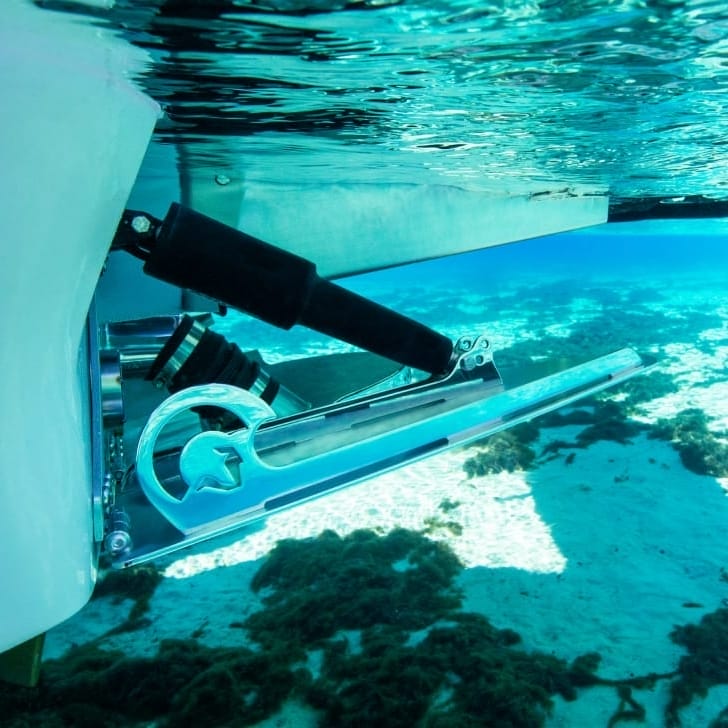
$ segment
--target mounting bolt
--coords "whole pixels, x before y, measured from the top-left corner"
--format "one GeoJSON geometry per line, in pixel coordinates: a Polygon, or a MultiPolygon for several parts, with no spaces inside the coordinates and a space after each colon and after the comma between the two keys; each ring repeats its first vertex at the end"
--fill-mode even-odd
{"type": "Polygon", "coordinates": [[[120,509],[115,509],[110,515],[111,526],[109,531],[104,539],[104,545],[107,551],[113,556],[118,556],[131,550],[132,546],[132,541],[131,536],[128,530],[131,522],[127,513],[120,509]]]}
{"type": "Polygon", "coordinates": [[[139,234],[143,234],[148,232],[151,228],[151,221],[145,216],[141,215],[137,215],[132,219],[131,224],[132,229],[139,234]]]}
{"type": "Polygon", "coordinates": [[[105,537],[104,542],[105,548],[111,555],[116,556],[128,551],[131,549],[132,543],[131,537],[129,533],[125,531],[118,530],[110,533],[105,537]]]}

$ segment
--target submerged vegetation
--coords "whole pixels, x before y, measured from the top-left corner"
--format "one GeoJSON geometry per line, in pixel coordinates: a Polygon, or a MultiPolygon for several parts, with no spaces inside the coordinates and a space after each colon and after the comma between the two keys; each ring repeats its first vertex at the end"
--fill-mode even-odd
{"type": "MultiPolygon", "coordinates": [[[[162,640],[155,657],[143,658],[103,649],[96,642],[72,648],[63,658],[46,662],[38,688],[0,687],[0,705],[8,727],[117,726],[152,722],[158,727],[186,725],[249,726],[275,714],[286,699],[293,699],[317,712],[319,726],[379,726],[383,728],[453,728],[463,726],[534,728],[545,723],[557,694],[568,701],[577,699],[579,690],[597,684],[616,688],[615,711],[607,726],[644,719],[645,710],[631,693],[633,688],[650,688],[657,680],[673,678],[666,718],[669,726],[678,726],[680,710],[714,684],[728,682],[728,609],[705,616],[699,624],[675,628],[671,638],[689,650],[675,673],[610,680],[598,677],[599,654],[587,653],[569,662],[555,655],[523,649],[518,633],[492,625],[484,615],[462,611],[462,595],[455,580],[463,567],[450,549],[417,532],[397,529],[382,537],[364,529],[343,537],[327,530],[316,538],[280,541],[253,578],[252,587],[261,593],[264,608],[229,626],[246,629],[255,648],[210,648],[195,640],[162,640]]],[[[136,593],[136,588],[106,585],[111,592],[136,593]]]]}
{"type": "Polygon", "coordinates": [[[0,687],[0,701],[8,728],[20,728],[26,726],[95,728],[99,726],[126,726],[142,721],[156,721],[159,726],[205,725],[222,726],[246,726],[263,719],[274,711],[292,688],[298,675],[287,666],[287,657],[272,653],[259,653],[244,649],[209,648],[191,640],[163,640],[154,658],[135,658],[118,651],[106,651],[93,644],[74,648],[61,659],[45,662],[39,688],[0,687]]]}
{"type": "Polygon", "coordinates": [[[599,441],[612,441],[621,444],[631,444],[631,439],[644,430],[645,426],[629,418],[627,405],[623,402],[617,402],[606,399],[592,398],[585,403],[581,403],[579,409],[569,411],[565,413],[559,412],[550,413],[539,420],[543,427],[555,427],[571,425],[587,425],[584,429],[576,435],[576,440],[572,443],[563,443],[561,447],[585,448],[599,441]]]}
{"type": "MultiPolygon", "coordinates": [[[[476,442],[471,447],[477,448],[478,452],[464,461],[463,467],[468,477],[482,476],[505,471],[530,470],[544,458],[554,457],[565,449],[582,449],[601,441],[610,441],[625,445],[632,444],[634,438],[641,434],[670,442],[679,455],[685,468],[697,474],[728,478],[728,432],[714,432],[709,429],[709,419],[703,411],[695,408],[681,411],[673,418],[664,418],[651,425],[633,418],[641,404],[677,391],[677,386],[671,376],[658,370],[648,374],[631,379],[605,393],[582,399],[577,405],[545,414],[532,421],[476,442]],[[539,453],[533,448],[543,429],[579,426],[584,427],[571,440],[555,439],[543,443],[539,453]]],[[[566,464],[571,464],[576,454],[570,453],[566,459],[566,464]]]]}
{"type": "Polygon", "coordinates": [[[685,311],[679,316],[669,315],[642,305],[625,306],[621,299],[611,301],[599,296],[598,291],[579,294],[576,290],[563,295],[569,301],[592,294],[602,311],[593,317],[574,321],[566,335],[554,335],[548,332],[548,325],[562,325],[569,314],[554,307],[549,292],[537,289],[529,294],[536,297],[542,305],[530,301],[527,311],[537,311],[529,325],[530,329],[539,334],[534,338],[521,341],[497,352],[497,362],[506,377],[508,370],[517,370],[525,362],[545,359],[571,365],[604,355],[622,346],[632,346],[639,350],[656,352],[676,342],[695,342],[696,332],[722,325],[722,318],[713,312],[685,311]],[[544,320],[545,311],[550,312],[550,316],[544,320]]]}
{"type": "Polygon", "coordinates": [[[104,573],[95,587],[92,598],[96,599],[110,596],[117,602],[127,599],[134,601],[126,622],[136,624],[148,610],[150,600],[156,588],[163,579],[163,575],[154,564],[144,564],[133,569],[115,570],[110,570],[104,573]]]}
{"type": "Polygon", "coordinates": [[[418,533],[398,529],[383,537],[361,530],[343,538],[329,531],[314,539],[281,541],[254,577],[253,588],[262,592],[264,608],[242,622],[259,649],[208,648],[193,640],[164,640],[153,658],[128,657],[117,651],[104,651],[96,644],[73,648],[60,660],[48,660],[38,689],[1,688],[0,701],[9,726],[121,726],[136,721],[154,721],[157,726],[194,725],[247,726],[274,713],[286,698],[294,696],[320,712],[321,725],[445,726],[542,726],[557,693],[572,701],[580,688],[600,681],[594,674],[599,658],[588,654],[570,663],[555,656],[519,648],[520,637],[512,630],[495,628],[484,616],[461,611],[462,596],[454,581],[462,567],[449,548],[418,533]],[[311,666],[311,655],[321,654],[318,669],[311,666]]]}
{"type": "MultiPolygon", "coordinates": [[[[46,661],[38,688],[0,687],[0,713],[9,728],[153,725],[159,728],[194,725],[249,726],[275,715],[290,698],[316,711],[320,726],[353,726],[451,728],[504,726],[534,728],[545,723],[557,697],[572,701],[592,685],[613,686],[615,708],[606,728],[647,719],[635,691],[652,687],[657,680],[670,680],[670,697],[664,719],[669,728],[680,725],[681,710],[716,684],[728,683],[728,609],[719,609],[697,623],[675,627],[670,637],[687,651],[674,672],[610,680],[598,676],[599,654],[587,653],[569,661],[556,654],[527,650],[514,630],[491,624],[485,615],[464,611],[458,578],[463,567],[449,547],[426,536],[458,535],[463,528],[456,520],[459,501],[446,499],[421,533],[399,529],[383,535],[361,530],[344,537],[327,530],[317,538],[281,541],[261,566],[252,583],[264,605],[255,613],[230,614],[230,629],[245,630],[249,647],[210,647],[196,639],[161,640],[156,656],[140,658],[102,647],[109,634],[150,626],[147,616],[151,596],[163,576],[152,567],[109,573],[99,584],[93,598],[131,599],[128,620],[91,643],[74,647],[60,659],[46,661]]],[[[650,427],[632,419],[641,404],[678,390],[672,377],[659,370],[624,383],[606,395],[587,398],[577,404],[473,444],[463,466],[468,477],[531,469],[542,459],[570,449],[564,463],[573,463],[576,452],[604,440],[627,444],[643,433],[672,442],[686,467],[702,474],[728,476],[728,448],[700,410],[688,410],[650,427]],[[567,441],[542,439],[545,428],[572,427],[567,441]]],[[[517,368],[525,360],[551,359],[564,366],[613,350],[615,343],[658,350],[665,344],[694,339],[695,332],[717,324],[713,314],[689,311],[679,318],[649,310],[644,304],[661,297],[658,291],[583,290],[582,282],[520,291],[512,297],[513,308],[522,314],[524,302],[533,312],[532,328],[544,334],[496,353],[499,366],[517,368]],[[585,294],[599,302],[600,311],[593,319],[576,323],[563,337],[544,333],[559,318],[553,314],[585,294]],[[551,305],[551,318],[545,318],[538,301],[551,305]]],[[[728,726],[728,707],[710,725],[728,726]]],[[[473,313],[473,321],[482,321],[482,312],[473,313]]]]}
{"type": "MultiPolygon", "coordinates": [[[[728,477],[728,445],[708,429],[708,418],[702,410],[692,408],[681,411],[673,418],[660,420],[649,435],[653,437],[670,441],[679,454],[683,465],[694,473],[716,477],[728,477]]],[[[728,437],[728,433],[723,433],[724,440],[728,437]]]]}
{"type": "Polygon", "coordinates": [[[672,376],[666,372],[657,369],[643,375],[628,380],[612,390],[612,392],[624,394],[626,398],[625,403],[628,411],[632,412],[639,404],[677,392],[679,388],[672,376]]]}
{"type": "Polygon", "coordinates": [[[267,650],[287,645],[289,649],[322,650],[322,665],[305,692],[305,700],[323,713],[323,725],[355,725],[412,726],[423,720],[426,726],[485,725],[541,725],[551,706],[551,696],[557,693],[574,700],[582,671],[555,656],[518,650],[519,636],[511,630],[494,628],[485,617],[460,611],[462,595],[453,581],[462,567],[450,549],[417,533],[399,529],[380,539],[368,531],[357,531],[344,539],[328,531],[315,540],[281,542],[253,580],[253,588],[265,590],[265,609],[247,618],[251,636],[267,650]]]}
{"type": "MultiPolygon", "coordinates": [[[[468,478],[504,472],[527,471],[536,466],[541,458],[554,456],[564,449],[582,449],[601,441],[610,441],[626,445],[632,443],[634,438],[643,433],[673,439],[664,421],[653,427],[633,418],[641,404],[677,391],[677,386],[672,376],[659,369],[626,381],[606,392],[581,399],[576,405],[544,414],[533,420],[475,442],[468,447],[477,449],[477,453],[467,458],[462,465],[468,478]],[[584,427],[570,440],[552,440],[542,445],[540,453],[535,447],[543,429],[577,426],[584,427]]],[[[702,449],[710,459],[720,459],[721,446],[705,427],[705,422],[697,418],[681,421],[679,431],[684,436],[691,428],[695,431],[689,436],[693,441],[700,440],[702,449]]],[[[574,452],[568,456],[568,464],[574,461],[574,452]]]]}
{"type": "Polygon", "coordinates": [[[538,437],[538,429],[529,423],[515,427],[508,431],[496,433],[490,437],[476,442],[470,447],[477,447],[479,452],[465,460],[463,467],[468,477],[482,476],[506,471],[527,470],[532,466],[536,458],[536,453],[529,445],[538,437]]]}
{"type": "Polygon", "coordinates": [[[250,584],[255,591],[264,590],[269,593],[263,597],[265,609],[250,616],[245,624],[254,639],[267,648],[282,642],[292,648],[320,646],[321,641],[333,637],[338,630],[366,629],[377,626],[391,627],[401,630],[419,630],[446,616],[461,604],[461,594],[453,582],[462,567],[453,552],[443,544],[432,541],[413,531],[397,529],[382,538],[367,530],[356,531],[345,538],[326,530],[316,539],[280,541],[250,584]]]}
{"type": "Polygon", "coordinates": [[[683,646],[688,650],[688,654],[680,659],[677,679],[673,680],[670,687],[670,701],[666,710],[666,724],[668,728],[681,725],[679,714],[680,709],[688,705],[696,695],[705,696],[709,688],[715,685],[728,683],[728,608],[720,608],[714,612],[705,615],[698,624],[689,624],[677,627],[673,631],[670,636],[674,642],[683,646]]]}
{"type": "MultiPolygon", "coordinates": [[[[636,436],[646,432],[652,432],[652,427],[636,420],[631,417],[638,409],[639,404],[675,391],[676,387],[670,375],[657,371],[625,382],[608,393],[585,398],[573,407],[554,411],[541,416],[534,420],[475,442],[469,447],[478,449],[476,454],[467,458],[462,465],[468,478],[503,472],[526,471],[538,464],[539,458],[555,456],[563,449],[582,449],[601,441],[610,441],[625,445],[631,444],[636,436]],[[552,440],[542,445],[540,452],[535,451],[534,447],[543,429],[564,427],[581,426],[582,430],[576,434],[573,440],[552,440]],[[620,399],[615,399],[614,394],[620,395],[620,399]]],[[[567,465],[574,461],[574,452],[567,457],[567,465]]]]}

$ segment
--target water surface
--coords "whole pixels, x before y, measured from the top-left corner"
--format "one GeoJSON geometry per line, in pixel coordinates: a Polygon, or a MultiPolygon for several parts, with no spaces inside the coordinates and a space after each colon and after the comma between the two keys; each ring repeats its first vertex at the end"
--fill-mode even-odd
{"type": "MultiPolygon", "coordinates": [[[[183,166],[213,173],[232,167],[250,179],[308,184],[343,181],[445,183],[496,192],[586,187],[609,191],[614,198],[696,195],[717,199],[728,198],[725,141],[728,136],[728,12],[724,3],[710,0],[625,0],[474,2],[452,0],[320,2],[316,0],[222,0],[203,2],[119,0],[112,9],[85,10],[100,24],[117,29],[150,54],[150,66],[139,81],[167,112],[154,141],[177,148],[183,166]]],[[[36,0],[48,9],[79,9],[74,3],[36,0]]]]}

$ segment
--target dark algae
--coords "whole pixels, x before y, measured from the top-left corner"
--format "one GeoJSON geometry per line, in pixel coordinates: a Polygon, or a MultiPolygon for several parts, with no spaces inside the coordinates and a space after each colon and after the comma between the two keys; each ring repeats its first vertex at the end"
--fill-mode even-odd
{"type": "Polygon", "coordinates": [[[686,648],[689,653],[680,659],[677,678],[671,682],[670,701],[666,710],[666,725],[670,728],[682,725],[679,715],[680,709],[690,704],[695,696],[705,696],[710,688],[716,685],[728,683],[728,608],[722,608],[705,615],[698,624],[687,624],[676,627],[670,635],[674,642],[686,648]]]}
{"type": "Polygon", "coordinates": [[[305,699],[322,712],[322,725],[443,726],[542,726],[556,693],[575,700],[578,687],[590,683],[584,661],[571,665],[555,656],[519,649],[520,637],[510,629],[497,629],[482,615],[460,612],[462,596],[453,582],[462,567],[448,548],[417,533],[399,529],[380,539],[368,531],[357,531],[344,539],[329,531],[310,541],[282,541],[253,580],[253,588],[266,590],[265,609],[250,616],[246,622],[252,636],[269,650],[280,644],[324,651],[320,675],[313,677],[305,699]],[[352,646],[351,631],[358,635],[352,646]]]}
{"type": "MultiPolygon", "coordinates": [[[[425,518],[423,533],[430,535],[435,535],[439,533],[451,534],[454,536],[461,536],[464,530],[462,524],[452,519],[443,518],[439,515],[436,515],[425,518]]],[[[443,499],[439,505],[439,509],[443,514],[447,515],[459,508],[460,502],[447,499],[443,499]]]]}
{"type": "Polygon", "coordinates": [[[631,444],[631,439],[640,433],[645,427],[628,418],[621,404],[611,401],[599,401],[595,407],[592,423],[577,435],[577,442],[580,447],[587,447],[591,444],[601,441],[612,441],[621,444],[631,444]]]}
{"type": "Polygon", "coordinates": [[[679,388],[672,376],[665,372],[657,369],[646,374],[628,380],[612,390],[613,393],[623,393],[626,397],[626,404],[630,410],[642,403],[677,392],[679,388]]]}
{"type": "Polygon", "coordinates": [[[275,711],[294,686],[298,674],[287,666],[288,658],[274,653],[259,653],[244,649],[208,648],[193,641],[164,640],[154,658],[131,658],[118,651],[105,651],[93,645],[72,649],[62,659],[46,661],[41,683],[37,689],[20,689],[0,686],[0,700],[9,722],[2,724],[15,728],[26,726],[96,728],[100,726],[129,726],[141,721],[157,721],[158,726],[245,726],[261,720],[275,711]]]}
{"type": "Polygon", "coordinates": [[[468,477],[482,476],[506,471],[527,470],[531,468],[536,458],[536,453],[530,445],[538,436],[538,428],[531,423],[525,423],[504,432],[500,432],[472,444],[469,448],[477,448],[478,452],[464,461],[463,467],[468,477]]]}
{"type": "Polygon", "coordinates": [[[452,520],[445,520],[437,516],[431,516],[424,519],[424,526],[423,533],[430,535],[440,533],[448,533],[454,536],[460,536],[463,532],[463,526],[459,522],[452,520]]]}
{"type": "Polygon", "coordinates": [[[294,696],[320,711],[322,726],[449,726],[540,726],[548,715],[555,693],[574,700],[578,688],[591,682],[591,666],[521,649],[515,631],[496,628],[482,615],[461,612],[462,594],[454,581],[463,567],[449,548],[416,532],[398,529],[381,538],[371,531],[357,531],[344,538],[328,531],[313,539],[280,541],[254,577],[253,588],[262,592],[264,608],[242,622],[259,649],[209,648],[194,640],[164,640],[153,658],[136,658],[92,644],[71,649],[62,659],[47,661],[39,688],[2,690],[0,701],[11,726],[118,726],[153,720],[157,726],[203,725],[246,726],[275,713],[285,698],[294,696]],[[303,666],[312,650],[322,652],[321,668],[314,672],[303,666]]]}
{"type": "Polygon", "coordinates": [[[652,431],[650,436],[669,441],[678,453],[684,466],[689,470],[700,475],[708,475],[716,477],[728,477],[728,445],[724,444],[708,427],[708,419],[703,410],[692,408],[681,411],[674,418],[659,420],[652,431]]]}
{"type": "Polygon", "coordinates": [[[460,607],[462,596],[453,580],[462,567],[453,552],[443,544],[428,539],[414,531],[397,529],[382,538],[367,530],[356,531],[345,538],[326,530],[317,539],[280,541],[252,581],[252,589],[271,591],[262,598],[266,608],[250,616],[246,624],[254,639],[266,647],[283,642],[289,646],[315,647],[341,630],[355,630],[381,626],[395,627],[402,630],[421,630],[460,607]]]}
{"type": "Polygon", "coordinates": [[[633,721],[644,722],[646,714],[644,707],[637,702],[632,695],[632,689],[627,685],[621,685],[617,687],[617,691],[620,701],[617,709],[608,722],[608,728],[613,726],[622,721],[633,721]]]}
{"type": "MultiPolygon", "coordinates": [[[[0,706],[8,728],[79,726],[133,726],[152,723],[160,728],[201,725],[242,728],[274,715],[289,698],[318,711],[318,725],[445,728],[506,726],[528,728],[542,726],[552,711],[554,696],[576,701],[581,690],[597,685],[614,687],[616,706],[608,726],[645,719],[645,711],[631,691],[652,688],[657,680],[670,679],[671,699],[666,711],[666,725],[680,726],[680,710],[715,684],[728,682],[728,608],[704,616],[700,623],[676,627],[670,637],[688,650],[674,673],[609,680],[597,675],[600,656],[590,652],[570,661],[553,654],[526,650],[514,630],[494,627],[484,615],[461,611],[463,597],[456,580],[463,567],[449,547],[414,531],[397,529],[382,537],[364,529],[343,537],[327,530],[316,538],[280,541],[254,576],[251,586],[262,595],[263,608],[234,623],[248,634],[252,647],[207,647],[197,640],[163,639],[154,657],[134,657],[102,648],[98,641],[72,648],[62,658],[46,662],[38,688],[0,687],[0,706]]],[[[120,582],[112,589],[127,596],[136,591],[120,582]]]]}
{"type": "Polygon", "coordinates": [[[149,602],[156,588],[163,579],[162,573],[152,564],[144,564],[133,569],[119,570],[110,570],[104,573],[95,587],[92,598],[111,597],[117,602],[127,599],[134,601],[126,622],[131,626],[135,625],[149,609],[149,602]]]}
{"type": "Polygon", "coordinates": [[[728,706],[720,712],[720,713],[710,724],[708,728],[728,728],[728,706]]]}
{"type": "MultiPolygon", "coordinates": [[[[661,436],[671,440],[671,430],[664,423],[650,426],[633,418],[640,404],[676,391],[677,387],[671,376],[659,370],[627,381],[606,393],[584,398],[576,406],[563,408],[540,416],[531,421],[475,442],[468,449],[476,449],[476,453],[466,458],[462,466],[468,478],[502,472],[527,471],[546,458],[553,458],[563,450],[583,449],[602,441],[609,441],[624,445],[632,444],[635,437],[645,433],[652,437],[661,436]],[[572,440],[552,439],[536,450],[536,441],[544,429],[577,426],[583,427],[572,440]],[[615,393],[621,399],[614,399],[615,393]]],[[[703,452],[712,460],[720,459],[718,452],[728,451],[726,447],[720,445],[699,421],[689,424],[694,431],[690,438],[694,440],[699,429],[703,452]]],[[[576,453],[568,453],[564,464],[572,464],[576,453]]],[[[688,450],[693,446],[682,448],[688,450]]]]}

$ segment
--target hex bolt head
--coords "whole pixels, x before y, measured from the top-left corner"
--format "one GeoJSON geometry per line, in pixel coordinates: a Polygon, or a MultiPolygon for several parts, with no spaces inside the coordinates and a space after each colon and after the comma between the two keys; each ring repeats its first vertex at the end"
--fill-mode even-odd
{"type": "Polygon", "coordinates": [[[140,234],[146,233],[150,230],[151,226],[151,221],[145,216],[141,215],[137,215],[132,219],[131,224],[132,229],[136,232],[140,234]]]}
{"type": "Polygon", "coordinates": [[[132,542],[130,534],[125,531],[118,530],[109,533],[104,540],[104,545],[109,553],[115,556],[131,549],[132,542]]]}

